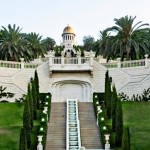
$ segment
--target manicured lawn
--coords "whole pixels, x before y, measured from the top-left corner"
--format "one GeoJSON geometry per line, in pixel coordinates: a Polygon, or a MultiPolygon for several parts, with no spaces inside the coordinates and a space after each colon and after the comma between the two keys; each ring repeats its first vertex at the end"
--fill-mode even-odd
{"type": "Polygon", "coordinates": [[[131,150],[148,150],[150,146],[150,102],[123,102],[123,111],[124,125],[128,125],[130,129],[131,139],[131,150]]]}
{"type": "Polygon", "coordinates": [[[20,147],[19,146],[20,130],[22,126],[23,121],[22,121],[24,105],[23,103],[0,103],[0,149],[3,150],[16,150],[20,147]]]}

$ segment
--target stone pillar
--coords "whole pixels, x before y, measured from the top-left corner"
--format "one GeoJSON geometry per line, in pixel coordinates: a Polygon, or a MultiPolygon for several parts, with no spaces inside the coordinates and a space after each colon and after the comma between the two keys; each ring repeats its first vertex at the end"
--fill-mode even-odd
{"type": "Polygon", "coordinates": [[[42,137],[44,136],[40,135],[36,137],[38,137],[38,142],[39,142],[37,146],[37,150],[43,150],[43,146],[41,142],[42,142],[42,137]]]}
{"type": "Polygon", "coordinates": [[[148,65],[148,54],[145,54],[145,66],[147,69],[148,65]]]}
{"type": "Polygon", "coordinates": [[[106,134],[104,135],[105,137],[106,142],[105,146],[105,150],[110,150],[109,138],[110,134],[106,134]]]}
{"type": "Polygon", "coordinates": [[[43,62],[41,60],[41,56],[39,56],[38,60],[38,64],[39,63],[43,62]]]}
{"type": "Polygon", "coordinates": [[[78,56],[78,66],[81,66],[81,58],[82,57],[78,56]]]}
{"type": "Polygon", "coordinates": [[[49,60],[49,66],[52,66],[53,64],[53,57],[54,56],[50,55],[49,60]]]}
{"type": "Polygon", "coordinates": [[[118,69],[119,68],[121,68],[121,58],[117,58],[118,69]]]}
{"type": "Polygon", "coordinates": [[[90,66],[93,66],[93,52],[91,50],[90,57],[90,66]]]}
{"type": "Polygon", "coordinates": [[[61,65],[63,68],[64,64],[64,56],[61,56],[61,65]]]}
{"type": "Polygon", "coordinates": [[[80,150],[86,150],[84,146],[81,146],[80,150]]]}
{"type": "Polygon", "coordinates": [[[21,62],[21,69],[24,69],[24,58],[20,58],[21,62]]]}

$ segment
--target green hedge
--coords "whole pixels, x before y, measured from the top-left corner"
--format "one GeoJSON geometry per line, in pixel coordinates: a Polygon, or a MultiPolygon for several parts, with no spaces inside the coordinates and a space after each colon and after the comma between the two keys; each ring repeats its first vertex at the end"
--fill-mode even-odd
{"type": "Polygon", "coordinates": [[[41,93],[39,94],[40,104],[40,108],[42,111],[40,120],[40,124],[39,131],[38,135],[43,135],[42,141],[43,147],[44,150],[45,150],[46,145],[47,131],[47,122],[49,122],[50,115],[51,105],[51,94],[49,93],[41,93]],[[43,113],[44,107],[47,106],[48,108],[48,118],[47,115],[43,113]],[[43,131],[40,130],[40,128],[43,128],[43,131]],[[44,118],[44,120],[41,119],[44,118]]]}
{"type": "Polygon", "coordinates": [[[103,112],[99,113],[98,117],[98,121],[99,127],[100,132],[103,146],[104,148],[105,142],[106,144],[105,137],[104,135],[108,133],[109,135],[110,133],[110,138],[109,142],[112,147],[113,147],[114,143],[113,145],[114,141],[113,143],[114,140],[112,131],[111,126],[106,124],[106,117],[107,119],[106,114],[106,110],[104,105],[104,101],[105,95],[104,93],[93,93],[93,105],[95,113],[96,119],[97,117],[97,112],[98,114],[97,106],[101,106],[102,111],[103,112]],[[104,119],[104,120],[102,119],[103,117],[104,119]],[[106,130],[105,128],[106,126],[106,130]]]}

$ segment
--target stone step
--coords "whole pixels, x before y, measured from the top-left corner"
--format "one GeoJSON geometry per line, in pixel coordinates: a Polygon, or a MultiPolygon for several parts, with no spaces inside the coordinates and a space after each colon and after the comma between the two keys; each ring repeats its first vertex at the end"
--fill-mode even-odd
{"type": "MultiPolygon", "coordinates": [[[[65,150],[66,148],[66,103],[60,103],[56,102],[58,103],[52,103],[51,110],[50,122],[48,127],[47,142],[46,146],[46,150],[65,150]]],[[[97,125],[96,124],[96,120],[93,107],[93,104],[89,102],[83,102],[85,103],[80,102],[78,103],[79,119],[80,123],[81,139],[81,145],[85,147],[87,149],[101,149],[102,147],[102,145],[99,130],[97,125]]],[[[76,144],[77,136],[74,136],[76,140],[75,141],[71,141],[72,146],[69,148],[74,150],[79,148],[75,145],[76,144]]],[[[71,127],[76,127],[76,124],[73,119],[69,124],[70,128],[69,129],[73,128],[71,127]]],[[[69,116],[73,116],[72,115],[76,118],[77,117],[72,113],[71,112],[69,116]]],[[[70,132],[70,134],[74,134],[77,132],[70,132]]]]}
{"type": "Polygon", "coordinates": [[[46,145],[46,150],[65,150],[66,148],[66,103],[52,103],[51,106],[51,111],[50,122],[48,126],[47,138],[46,145]]]}
{"type": "Polygon", "coordinates": [[[81,145],[85,147],[87,149],[99,149],[103,148],[101,140],[101,136],[100,135],[98,126],[96,124],[96,119],[93,106],[93,103],[89,102],[82,103],[80,102],[79,101],[78,105],[80,125],[81,139],[81,145]]]}

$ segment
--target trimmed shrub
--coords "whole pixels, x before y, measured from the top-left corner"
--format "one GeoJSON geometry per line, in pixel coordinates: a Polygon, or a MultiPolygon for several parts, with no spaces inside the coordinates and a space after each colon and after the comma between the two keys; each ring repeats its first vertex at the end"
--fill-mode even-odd
{"type": "Polygon", "coordinates": [[[30,108],[28,99],[26,98],[24,110],[23,115],[23,127],[25,128],[27,141],[27,147],[30,148],[31,144],[31,119],[30,108]]]}
{"type": "Polygon", "coordinates": [[[130,140],[129,127],[124,127],[123,133],[122,146],[122,150],[130,150],[130,140]]]}
{"type": "Polygon", "coordinates": [[[115,131],[116,115],[116,110],[117,98],[117,94],[116,89],[114,84],[113,87],[112,98],[111,105],[112,110],[111,108],[112,122],[112,130],[115,131]]]}
{"type": "Polygon", "coordinates": [[[111,86],[109,74],[107,69],[105,76],[105,105],[107,112],[107,116],[110,120],[111,116],[111,86]]]}
{"type": "Polygon", "coordinates": [[[20,139],[19,150],[27,150],[27,142],[26,133],[24,128],[21,128],[20,137],[20,139]]]}
{"type": "Polygon", "coordinates": [[[119,96],[118,98],[116,108],[116,116],[115,131],[116,135],[115,136],[115,142],[117,147],[120,147],[122,142],[123,127],[123,117],[122,106],[121,101],[119,96]]]}

